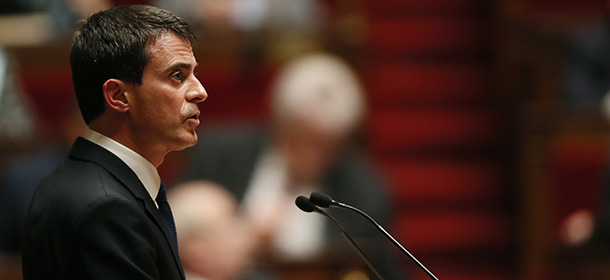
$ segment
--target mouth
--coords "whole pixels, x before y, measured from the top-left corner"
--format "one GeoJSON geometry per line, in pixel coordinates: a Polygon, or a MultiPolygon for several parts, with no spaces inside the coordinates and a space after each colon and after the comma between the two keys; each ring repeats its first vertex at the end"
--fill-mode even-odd
{"type": "Polygon", "coordinates": [[[198,119],[198,118],[200,114],[200,112],[198,112],[194,114],[187,118],[190,119],[198,119]]]}
{"type": "Polygon", "coordinates": [[[197,122],[198,124],[199,122],[199,118],[200,112],[197,112],[186,119],[187,121],[192,120],[197,122]]]}

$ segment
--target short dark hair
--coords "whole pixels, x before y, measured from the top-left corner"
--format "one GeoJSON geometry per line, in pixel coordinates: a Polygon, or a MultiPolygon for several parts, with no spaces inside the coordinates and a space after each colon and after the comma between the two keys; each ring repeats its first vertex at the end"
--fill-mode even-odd
{"type": "Polygon", "coordinates": [[[108,79],[115,78],[125,82],[141,84],[143,71],[151,57],[148,47],[153,44],[160,35],[172,32],[182,36],[189,40],[193,47],[195,43],[195,36],[188,23],[169,11],[146,5],[125,5],[111,8],[94,14],[84,21],[76,32],[74,38],[70,55],[70,62],[75,93],[84,121],[88,124],[104,113],[105,109],[105,101],[103,95],[103,85],[108,79]]]}

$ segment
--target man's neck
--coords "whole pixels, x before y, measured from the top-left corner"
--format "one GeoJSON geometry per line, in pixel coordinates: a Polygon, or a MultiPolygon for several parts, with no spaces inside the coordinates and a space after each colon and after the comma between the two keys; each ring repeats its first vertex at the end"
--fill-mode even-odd
{"type": "Polygon", "coordinates": [[[95,122],[91,124],[90,123],[89,128],[115,141],[137,153],[149,161],[157,168],[161,165],[164,159],[167,152],[163,151],[157,151],[153,147],[149,147],[139,142],[135,141],[135,136],[134,138],[130,132],[121,125],[115,126],[102,125],[102,122],[95,122]]]}

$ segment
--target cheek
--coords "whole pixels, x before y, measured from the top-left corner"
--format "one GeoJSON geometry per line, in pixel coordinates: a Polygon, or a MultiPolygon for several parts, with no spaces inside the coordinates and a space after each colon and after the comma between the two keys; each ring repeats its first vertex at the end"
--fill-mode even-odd
{"type": "Polygon", "coordinates": [[[161,121],[164,119],[163,115],[163,111],[158,104],[158,102],[152,101],[148,101],[139,103],[136,109],[138,113],[138,118],[143,121],[152,122],[149,124],[155,124],[155,122],[161,121]]]}
{"type": "Polygon", "coordinates": [[[136,109],[152,121],[173,121],[180,118],[181,102],[174,96],[171,95],[174,93],[158,88],[147,88],[146,91],[140,92],[143,94],[140,99],[136,109]]]}

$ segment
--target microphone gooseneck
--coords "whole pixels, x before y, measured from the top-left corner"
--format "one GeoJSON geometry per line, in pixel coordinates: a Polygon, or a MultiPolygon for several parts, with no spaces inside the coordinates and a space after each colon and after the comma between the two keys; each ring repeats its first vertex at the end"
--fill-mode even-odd
{"type": "Polygon", "coordinates": [[[380,225],[371,217],[363,211],[357,208],[350,205],[333,200],[330,196],[321,193],[313,192],[310,196],[310,202],[320,207],[326,208],[331,207],[342,208],[350,210],[355,212],[364,217],[372,223],[396,246],[406,255],[423,271],[432,279],[437,280],[439,279],[430,271],[414,256],[408,251],[393,237],[380,225]]]}
{"type": "Polygon", "coordinates": [[[373,266],[369,259],[366,257],[361,249],[355,242],[345,231],[335,218],[318,207],[311,202],[310,199],[304,196],[298,196],[295,201],[296,206],[301,210],[305,212],[315,212],[324,216],[331,220],[340,231],[345,240],[346,240],[365,262],[371,270],[378,278],[382,280],[384,279],[380,274],[377,269],[373,266]]]}

